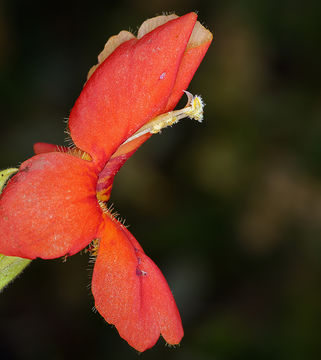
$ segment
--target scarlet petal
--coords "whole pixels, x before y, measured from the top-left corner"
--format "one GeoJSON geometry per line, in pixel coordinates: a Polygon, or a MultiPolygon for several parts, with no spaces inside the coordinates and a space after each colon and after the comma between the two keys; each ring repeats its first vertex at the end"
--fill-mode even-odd
{"type": "Polygon", "coordinates": [[[96,236],[97,230],[102,218],[102,213],[95,195],[97,176],[91,163],[64,153],[54,152],[35,156],[23,163],[18,172],[10,181],[0,197],[0,253],[7,255],[28,258],[40,257],[46,259],[55,258],[68,254],[72,255],[87,246],[96,236]]]}
{"type": "Polygon", "coordinates": [[[107,322],[115,325],[121,337],[125,339],[132,347],[141,352],[153,346],[161,334],[169,344],[178,344],[183,336],[183,331],[180,316],[173,297],[165,279],[157,267],[150,258],[146,256],[137,242],[124,226],[115,220],[106,216],[105,225],[102,229],[99,249],[92,280],[92,290],[95,300],[95,305],[97,309],[107,322]]]}
{"type": "Polygon", "coordinates": [[[102,201],[107,201],[109,200],[115,175],[132,154],[137,150],[139,146],[147,140],[152,134],[146,134],[139,137],[130,142],[120,146],[107,163],[102,171],[100,172],[96,190],[97,192],[97,198],[102,201]]]}
{"type": "Polygon", "coordinates": [[[182,59],[177,76],[176,81],[167,105],[165,111],[166,112],[172,110],[177,104],[179,100],[183,95],[183,91],[187,89],[195,73],[207,51],[211,43],[212,39],[210,36],[211,35],[208,31],[210,38],[203,42],[197,45],[193,46],[187,48],[182,59]]]}
{"type": "Polygon", "coordinates": [[[164,111],[173,87],[181,60],[196,21],[196,13],[191,13],[168,22],[147,34],[139,40],[135,39],[123,43],[97,68],[84,87],[71,112],[69,120],[69,127],[71,136],[77,147],[91,155],[95,161],[105,162],[118,147],[123,142],[144,124],[164,111]]]}
{"type": "Polygon", "coordinates": [[[38,142],[39,143],[35,143],[33,147],[34,148],[34,152],[35,154],[39,154],[53,152],[67,152],[68,150],[68,148],[63,146],[60,146],[48,143],[38,142]]]}

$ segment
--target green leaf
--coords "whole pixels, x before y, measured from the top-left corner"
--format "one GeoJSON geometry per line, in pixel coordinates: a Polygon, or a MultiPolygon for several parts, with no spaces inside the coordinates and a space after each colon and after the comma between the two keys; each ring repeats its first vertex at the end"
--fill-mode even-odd
{"type": "Polygon", "coordinates": [[[6,286],[20,274],[31,261],[30,259],[25,259],[17,257],[8,256],[2,255],[0,253],[0,292],[2,291],[5,286],[6,286]]]}
{"type": "MultiPolygon", "coordinates": [[[[7,285],[18,276],[31,261],[30,259],[27,259],[16,257],[1,255],[0,253],[0,293],[6,285],[7,285]]],[[[0,195],[5,185],[12,175],[13,175],[19,170],[14,168],[10,168],[2,171],[0,171],[0,195]]]]}
{"type": "Polygon", "coordinates": [[[0,195],[6,183],[12,175],[14,175],[17,171],[18,173],[18,169],[14,168],[10,168],[2,171],[0,171],[0,195]]]}

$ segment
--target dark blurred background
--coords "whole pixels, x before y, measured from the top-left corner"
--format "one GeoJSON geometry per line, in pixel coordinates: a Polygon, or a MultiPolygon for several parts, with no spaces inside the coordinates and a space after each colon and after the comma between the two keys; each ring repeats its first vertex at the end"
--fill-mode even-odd
{"type": "MultiPolygon", "coordinates": [[[[189,88],[192,93],[202,94],[206,103],[203,125],[188,120],[154,137],[139,150],[117,176],[112,197],[112,201],[146,251],[162,270],[172,289],[182,316],[186,334],[179,348],[169,350],[161,339],[155,347],[142,355],[143,359],[292,359],[321,359],[321,86],[321,4],[320,0],[210,1],[177,0],[129,1],[26,1],[8,0],[0,2],[0,109],[1,115],[0,168],[15,166],[32,155],[32,143],[42,141],[62,144],[64,140],[64,120],[81,90],[88,71],[108,38],[123,29],[135,31],[145,19],[166,11],[175,11],[180,15],[193,10],[199,10],[199,19],[215,33],[215,40],[189,88]]],[[[10,286],[0,295],[0,359],[137,359],[137,355],[99,315],[92,312],[93,300],[89,289],[91,272],[87,254],[70,257],[66,262],[37,260],[10,286]]]]}

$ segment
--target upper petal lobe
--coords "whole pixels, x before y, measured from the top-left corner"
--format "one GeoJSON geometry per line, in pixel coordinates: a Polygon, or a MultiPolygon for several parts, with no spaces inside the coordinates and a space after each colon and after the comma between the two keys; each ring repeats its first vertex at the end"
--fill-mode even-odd
{"type": "Polygon", "coordinates": [[[82,150],[88,152],[93,158],[95,162],[106,162],[119,145],[144,124],[164,111],[176,79],[179,66],[190,36],[196,21],[196,14],[191,13],[176,19],[172,20],[150,32],[140,39],[132,39],[121,44],[96,70],[85,85],[70,114],[69,123],[70,134],[76,146],[82,150]]]}
{"type": "Polygon", "coordinates": [[[182,59],[174,86],[170,97],[166,106],[165,111],[169,111],[173,109],[177,104],[183,93],[183,91],[187,89],[195,73],[207,51],[211,43],[212,39],[212,35],[209,31],[204,28],[197,22],[192,34],[191,38],[194,38],[196,36],[193,36],[195,30],[202,29],[196,33],[201,32],[202,36],[200,36],[199,42],[193,41],[193,39],[190,39],[189,43],[182,59]]]}
{"type": "Polygon", "coordinates": [[[59,257],[68,254],[72,255],[87,246],[95,237],[102,218],[102,213],[96,198],[96,191],[97,175],[91,163],[64,153],[53,152],[46,154],[36,155],[23,163],[18,172],[10,181],[0,197],[0,253],[7,255],[31,258],[41,257],[46,259],[59,257]]]}

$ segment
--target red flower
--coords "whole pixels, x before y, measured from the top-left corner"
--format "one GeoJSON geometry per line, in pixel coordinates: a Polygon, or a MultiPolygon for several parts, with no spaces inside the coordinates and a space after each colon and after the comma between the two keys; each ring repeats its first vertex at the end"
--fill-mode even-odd
{"type": "Polygon", "coordinates": [[[41,143],[35,144],[36,155],[23,163],[18,172],[8,183],[0,198],[0,253],[32,259],[37,258],[50,259],[77,253],[93,241],[91,251],[97,255],[92,282],[92,290],[95,300],[95,306],[107,322],[115,325],[121,337],[137,350],[142,351],[153,346],[161,333],[168,344],[178,344],[184,335],[179,314],[171,292],[159,269],[146,255],[138,243],[125,227],[112,216],[105,204],[109,198],[114,176],[122,165],[144,141],[154,133],[186,116],[200,119],[203,110],[199,97],[189,98],[188,106],[182,110],[171,112],[186,89],[212,40],[212,35],[196,21],[196,13],[191,13],[184,16],[160,16],[146,21],[139,30],[137,38],[125,31],[109,40],[99,58],[99,64],[90,71],[89,78],[71,112],[69,120],[69,131],[75,146],[70,148],[41,143]]]}

